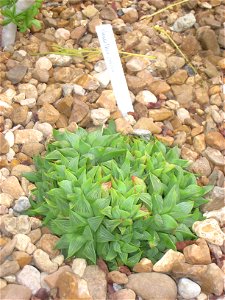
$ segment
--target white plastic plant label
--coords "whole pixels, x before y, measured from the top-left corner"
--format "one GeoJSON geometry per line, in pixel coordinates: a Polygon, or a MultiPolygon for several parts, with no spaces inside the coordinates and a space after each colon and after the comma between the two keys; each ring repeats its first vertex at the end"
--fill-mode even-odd
{"type": "Polygon", "coordinates": [[[134,111],[130,95],[125,77],[120,58],[113,31],[111,24],[106,24],[104,25],[100,25],[96,27],[96,30],[100,44],[102,52],[110,78],[113,90],[117,103],[117,105],[123,116],[126,116],[130,112],[134,111]]]}

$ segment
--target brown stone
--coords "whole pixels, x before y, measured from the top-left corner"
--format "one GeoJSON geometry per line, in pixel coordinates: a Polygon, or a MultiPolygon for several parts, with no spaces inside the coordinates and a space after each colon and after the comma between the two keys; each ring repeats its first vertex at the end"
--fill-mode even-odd
{"type": "Polygon", "coordinates": [[[175,96],[177,101],[185,108],[189,108],[190,107],[190,103],[193,99],[193,87],[191,85],[185,84],[181,84],[183,85],[172,85],[171,87],[173,92],[175,96]]]}
{"type": "Polygon", "coordinates": [[[50,288],[55,288],[57,287],[57,283],[59,276],[63,273],[68,272],[72,272],[71,266],[70,268],[67,264],[66,266],[64,266],[60,267],[57,271],[44,277],[44,280],[50,288]]]}
{"type": "Polygon", "coordinates": [[[209,248],[205,240],[201,238],[199,238],[195,243],[195,244],[185,247],[183,251],[185,258],[186,262],[190,264],[202,265],[206,265],[211,263],[211,260],[209,248]]]}
{"type": "Polygon", "coordinates": [[[72,106],[74,101],[74,98],[70,95],[67,96],[58,100],[55,104],[56,109],[60,112],[62,113],[68,117],[70,117],[71,113],[72,106]]]}
{"type": "Polygon", "coordinates": [[[20,269],[20,267],[17,261],[7,260],[2,264],[0,266],[0,277],[4,277],[9,275],[13,275],[17,273],[20,269]]]}
{"type": "Polygon", "coordinates": [[[147,118],[143,117],[141,118],[140,118],[134,126],[134,129],[145,129],[150,131],[151,133],[156,134],[161,133],[162,130],[161,127],[160,127],[153,122],[152,118],[147,118]]]}
{"type": "Polygon", "coordinates": [[[45,83],[47,83],[49,79],[49,75],[50,77],[48,70],[44,69],[35,68],[32,74],[32,77],[40,82],[45,83]]]}
{"type": "Polygon", "coordinates": [[[206,147],[205,140],[205,136],[204,134],[200,134],[200,135],[195,136],[193,140],[193,145],[195,149],[198,153],[202,153],[205,149],[206,147]]]}
{"type": "Polygon", "coordinates": [[[140,78],[136,76],[130,75],[126,75],[127,83],[130,91],[131,91],[135,94],[136,94],[141,91],[146,87],[146,82],[140,78]]]}
{"type": "Polygon", "coordinates": [[[188,78],[188,74],[186,70],[180,69],[182,70],[178,70],[170,76],[167,80],[168,83],[171,84],[179,85],[180,84],[184,84],[187,78],[188,78]]]}
{"type": "Polygon", "coordinates": [[[23,145],[21,151],[25,154],[31,157],[35,156],[39,154],[44,151],[45,148],[43,144],[39,143],[27,143],[23,145]]]}
{"type": "Polygon", "coordinates": [[[8,153],[9,149],[10,149],[8,142],[5,138],[3,134],[1,132],[0,134],[0,154],[4,154],[8,153]]]}
{"type": "Polygon", "coordinates": [[[132,133],[133,131],[133,129],[129,122],[125,119],[121,117],[121,118],[116,119],[115,122],[116,127],[116,131],[121,133],[125,135],[128,134],[132,133]]]}
{"type": "Polygon", "coordinates": [[[149,84],[149,88],[152,93],[157,96],[157,95],[167,93],[171,89],[169,85],[164,81],[160,80],[156,80],[158,81],[153,81],[153,82],[149,84]]]}
{"type": "Polygon", "coordinates": [[[145,105],[142,103],[135,103],[134,106],[135,113],[138,115],[138,118],[144,117],[147,118],[148,116],[148,110],[146,106],[147,105],[145,105]]]}
{"type": "Polygon", "coordinates": [[[163,121],[168,119],[172,117],[173,117],[174,114],[173,111],[169,110],[165,108],[162,108],[158,109],[153,109],[149,110],[149,117],[153,119],[155,121],[163,121]]]}
{"type": "Polygon", "coordinates": [[[46,122],[52,124],[52,125],[58,120],[60,115],[59,111],[54,108],[55,107],[50,104],[46,103],[38,110],[38,117],[41,123],[46,122]]]}
{"type": "Polygon", "coordinates": [[[74,99],[73,107],[71,113],[70,120],[69,118],[69,123],[73,122],[78,123],[80,122],[88,115],[89,111],[89,106],[85,103],[77,98],[78,99],[74,99]]]}
{"type": "Polygon", "coordinates": [[[71,40],[72,38],[75,42],[76,43],[80,42],[79,41],[84,35],[86,31],[86,27],[84,26],[80,26],[76,27],[73,31],[72,29],[71,36],[71,40]]]}
{"type": "Polygon", "coordinates": [[[92,91],[93,90],[97,90],[100,85],[100,84],[96,78],[88,74],[86,74],[82,75],[77,81],[76,79],[76,84],[80,85],[81,86],[85,89],[92,91]]]}
{"type": "Polygon", "coordinates": [[[44,234],[41,238],[36,245],[37,247],[42,249],[44,251],[49,254],[50,258],[52,258],[60,254],[60,251],[56,249],[54,249],[59,239],[57,236],[50,234],[44,234]]]}
{"type": "Polygon", "coordinates": [[[21,196],[24,195],[24,192],[18,180],[15,176],[9,176],[7,179],[2,182],[0,186],[1,186],[2,192],[3,192],[10,195],[15,199],[17,199],[21,196]]]}
{"type": "Polygon", "coordinates": [[[196,86],[194,92],[195,90],[196,101],[201,105],[203,105],[209,103],[209,100],[208,89],[204,87],[198,86],[200,87],[196,86]]]}
{"type": "Polygon", "coordinates": [[[170,136],[164,136],[159,134],[155,134],[155,136],[158,140],[162,142],[168,146],[172,146],[172,145],[174,142],[174,138],[170,136]]]}
{"type": "Polygon", "coordinates": [[[188,56],[190,57],[196,55],[201,48],[201,47],[198,41],[195,36],[191,35],[187,35],[189,36],[184,36],[183,39],[181,46],[181,50],[188,56]]]}
{"type": "Polygon", "coordinates": [[[14,104],[12,105],[13,109],[12,113],[10,117],[14,124],[25,124],[27,118],[28,112],[28,107],[26,106],[22,106],[18,104],[14,104]]]}
{"type": "Polygon", "coordinates": [[[124,284],[128,283],[128,279],[127,275],[118,271],[112,271],[110,272],[109,272],[107,276],[108,276],[108,280],[109,280],[114,283],[120,284],[124,284]]]}
{"type": "Polygon", "coordinates": [[[32,260],[32,256],[31,256],[25,252],[21,251],[15,251],[12,256],[15,261],[19,264],[20,268],[22,268],[26,265],[30,264],[30,263],[32,260]]]}
{"type": "Polygon", "coordinates": [[[225,139],[222,134],[216,131],[211,131],[206,134],[205,139],[207,145],[213,148],[215,148],[221,151],[225,150],[225,139]]]}
{"type": "Polygon", "coordinates": [[[75,73],[73,68],[69,67],[56,67],[54,70],[54,76],[55,82],[66,83],[68,83],[72,81],[74,77],[75,73]]]}
{"type": "Polygon", "coordinates": [[[30,289],[22,285],[12,284],[8,284],[7,286],[1,289],[1,300],[20,300],[18,299],[25,300],[30,300],[32,293],[30,289]]]}
{"type": "Polygon", "coordinates": [[[143,258],[133,267],[133,271],[138,273],[147,272],[151,272],[153,268],[153,263],[147,258],[143,258]]]}
{"type": "Polygon", "coordinates": [[[174,264],[178,262],[185,262],[185,258],[183,254],[177,251],[171,249],[167,251],[160,260],[155,263],[153,267],[153,271],[158,272],[167,273],[171,271],[173,267],[174,264]]]}
{"type": "Polygon", "coordinates": [[[96,103],[100,106],[98,107],[102,107],[109,110],[111,112],[112,112],[116,111],[117,107],[116,106],[116,100],[113,91],[109,90],[104,90],[101,95],[98,99],[96,103]]]}

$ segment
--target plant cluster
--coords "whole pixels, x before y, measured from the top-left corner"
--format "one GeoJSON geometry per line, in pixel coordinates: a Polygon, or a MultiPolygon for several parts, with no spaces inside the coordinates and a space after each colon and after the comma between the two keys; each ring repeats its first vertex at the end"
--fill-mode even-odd
{"type": "Polygon", "coordinates": [[[25,32],[33,25],[37,28],[41,28],[41,23],[36,19],[35,18],[38,14],[42,4],[43,0],[35,0],[35,2],[29,7],[23,11],[19,13],[17,13],[16,8],[16,4],[18,0],[0,0],[0,9],[1,13],[4,17],[4,19],[1,23],[3,26],[8,24],[13,23],[17,26],[20,32],[25,32]]]}
{"type": "Polygon", "coordinates": [[[212,187],[199,187],[196,182],[196,176],[185,169],[188,165],[187,161],[179,159],[179,152],[177,148],[168,148],[162,143],[153,139],[147,140],[131,136],[123,136],[115,132],[114,123],[111,123],[107,129],[88,132],[80,127],[75,133],[54,131],[55,141],[48,145],[45,158],[35,157],[37,171],[33,173],[28,173],[24,176],[36,185],[36,189],[32,192],[31,203],[32,207],[28,214],[34,216],[42,216],[44,224],[48,226],[54,234],[60,236],[57,246],[67,258],[75,256],[84,258],[92,263],[96,263],[96,258],[100,257],[107,261],[111,269],[121,265],[133,266],[144,256],[154,261],[158,260],[167,248],[176,250],[176,242],[196,238],[190,229],[194,221],[203,219],[198,207],[208,201],[203,197],[212,187]]]}

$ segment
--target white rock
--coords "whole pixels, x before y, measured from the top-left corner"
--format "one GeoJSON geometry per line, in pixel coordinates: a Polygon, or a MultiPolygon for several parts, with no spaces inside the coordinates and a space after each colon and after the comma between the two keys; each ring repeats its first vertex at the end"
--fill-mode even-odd
{"type": "Polygon", "coordinates": [[[191,280],[187,278],[181,278],[178,283],[178,293],[185,299],[191,299],[196,297],[201,293],[201,289],[199,285],[191,280]]]}
{"type": "Polygon", "coordinates": [[[46,56],[48,57],[47,58],[52,62],[53,66],[69,66],[72,62],[73,60],[71,56],[64,55],[50,54],[46,56]]]}
{"type": "Polygon", "coordinates": [[[40,131],[33,129],[24,129],[22,130],[16,130],[15,133],[15,144],[19,144],[32,143],[40,142],[43,138],[43,133],[40,131]]]}
{"type": "Polygon", "coordinates": [[[136,121],[132,115],[127,115],[123,118],[127,121],[128,121],[131,126],[134,126],[136,123],[136,121]]]}
{"type": "Polygon", "coordinates": [[[16,239],[16,243],[15,248],[20,251],[26,251],[26,249],[28,245],[31,240],[30,237],[24,234],[16,234],[15,237],[16,239]]]}
{"type": "Polygon", "coordinates": [[[20,93],[25,93],[25,98],[33,98],[37,99],[38,95],[37,89],[35,85],[28,83],[24,83],[26,84],[19,84],[18,87],[20,93]]]}
{"type": "Polygon", "coordinates": [[[12,131],[8,131],[5,135],[5,139],[7,140],[10,147],[13,147],[14,143],[14,135],[12,131]]]}
{"type": "Polygon", "coordinates": [[[177,111],[177,115],[181,122],[183,123],[185,119],[189,119],[190,118],[190,114],[189,114],[188,110],[187,110],[184,108],[178,108],[177,111]]]}
{"type": "Polygon", "coordinates": [[[5,193],[0,193],[0,205],[3,205],[7,207],[7,208],[11,207],[11,206],[13,202],[13,196],[12,198],[9,194],[5,193]]]}
{"type": "Polygon", "coordinates": [[[29,242],[26,249],[26,253],[32,255],[30,254],[34,254],[33,253],[37,248],[33,243],[29,242]]]}
{"type": "Polygon", "coordinates": [[[14,96],[14,101],[20,103],[20,101],[25,99],[25,93],[19,93],[18,95],[14,96]]]}
{"type": "Polygon", "coordinates": [[[153,271],[158,272],[170,272],[172,268],[174,263],[179,262],[185,262],[185,258],[183,254],[177,251],[171,249],[167,251],[159,261],[157,261],[153,267],[153,271]]]}
{"type": "Polygon", "coordinates": [[[192,228],[195,233],[196,233],[198,237],[204,238],[206,241],[219,246],[222,246],[225,240],[225,235],[222,230],[221,230],[217,220],[213,219],[214,218],[210,218],[202,221],[197,221],[193,224],[192,228]]]}
{"type": "Polygon", "coordinates": [[[17,277],[18,283],[19,283],[29,288],[32,292],[32,294],[35,294],[41,287],[41,276],[39,270],[38,270],[34,267],[30,265],[26,265],[18,274],[17,277]]]}
{"type": "Polygon", "coordinates": [[[132,57],[126,64],[126,66],[129,71],[136,72],[143,70],[147,68],[149,64],[149,60],[145,59],[146,58],[136,57],[132,57]]]}
{"type": "Polygon", "coordinates": [[[211,211],[204,213],[204,217],[209,218],[213,218],[217,220],[220,224],[222,226],[224,226],[225,224],[225,206],[221,208],[220,209],[211,211]]]}
{"type": "Polygon", "coordinates": [[[93,122],[93,124],[97,126],[105,124],[108,119],[109,119],[110,115],[110,111],[108,109],[102,108],[97,108],[99,109],[95,109],[91,110],[91,118],[93,122]]]}
{"type": "Polygon", "coordinates": [[[58,270],[58,265],[57,263],[53,263],[50,259],[48,254],[42,250],[41,249],[37,249],[33,254],[34,263],[38,269],[47,273],[52,273],[58,270]]]}
{"type": "Polygon", "coordinates": [[[7,275],[9,276],[5,276],[4,278],[7,282],[8,283],[16,283],[16,279],[17,280],[15,275],[7,275]]]}
{"type": "Polygon", "coordinates": [[[42,132],[42,133],[45,139],[46,138],[47,138],[52,135],[53,129],[52,125],[46,122],[42,123],[36,122],[33,128],[34,129],[38,130],[38,131],[42,132]]]}
{"type": "Polygon", "coordinates": [[[87,264],[86,260],[81,258],[76,258],[73,260],[72,267],[73,272],[81,277],[82,277],[86,268],[87,264]]]}
{"type": "Polygon", "coordinates": [[[151,92],[147,90],[146,90],[139,92],[136,96],[136,101],[140,103],[146,104],[150,102],[152,103],[156,103],[157,101],[157,99],[155,95],[151,92]]]}
{"type": "Polygon", "coordinates": [[[190,28],[196,23],[196,19],[194,15],[191,13],[189,13],[177,19],[175,23],[173,25],[171,29],[176,32],[182,32],[189,28],[190,28]]]}
{"type": "Polygon", "coordinates": [[[11,162],[15,156],[15,151],[11,148],[10,148],[8,153],[6,155],[8,161],[11,162]]]}
{"type": "Polygon", "coordinates": [[[10,88],[8,89],[4,92],[4,93],[11,102],[12,100],[16,94],[16,91],[10,88]]]}
{"type": "Polygon", "coordinates": [[[33,108],[36,104],[36,99],[34,98],[28,98],[20,101],[20,105],[24,106],[28,106],[29,108],[33,108]]]}
{"type": "Polygon", "coordinates": [[[99,73],[100,73],[106,70],[106,66],[105,61],[101,60],[97,62],[94,66],[94,70],[99,73]]]}
{"type": "Polygon", "coordinates": [[[36,62],[35,67],[41,69],[50,70],[52,67],[52,62],[46,57],[40,57],[36,62]]]}
{"type": "Polygon", "coordinates": [[[68,40],[70,37],[70,31],[63,28],[59,28],[55,31],[55,35],[54,33],[56,39],[61,39],[68,40]]]}
{"type": "Polygon", "coordinates": [[[59,255],[55,257],[52,259],[53,264],[54,263],[57,263],[59,267],[60,266],[63,264],[64,260],[64,256],[63,255],[59,255]]]}
{"type": "Polygon", "coordinates": [[[84,88],[82,86],[75,84],[73,86],[73,90],[75,94],[79,95],[84,96],[86,92],[84,88]]]}
{"type": "Polygon", "coordinates": [[[110,79],[109,74],[107,70],[106,70],[104,71],[103,71],[93,75],[98,81],[99,82],[101,87],[103,88],[107,87],[108,83],[109,85],[110,79]]]}

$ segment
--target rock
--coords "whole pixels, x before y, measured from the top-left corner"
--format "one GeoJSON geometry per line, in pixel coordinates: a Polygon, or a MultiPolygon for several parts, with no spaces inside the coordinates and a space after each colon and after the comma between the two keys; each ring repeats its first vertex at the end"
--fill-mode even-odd
{"type": "Polygon", "coordinates": [[[128,288],[132,290],[140,297],[141,297],[146,300],[164,299],[165,300],[170,299],[170,300],[174,299],[175,300],[177,295],[177,289],[176,284],[168,275],[151,272],[152,273],[144,273],[132,274],[128,277],[129,281],[127,285],[126,283],[126,288],[128,288]]]}
{"type": "Polygon", "coordinates": [[[201,238],[199,238],[199,239],[195,241],[195,244],[187,246],[183,249],[184,256],[187,263],[192,264],[203,265],[210,264],[211,262],[210,252],[207,244],[205,240],[201,238]]]}
{"type": "Polygon", "coordinates": [[[109,20],[111,21],[118,18],[117,14],[113,8],[111,7],[104,7],[100,12],[100,17],[104,20],[109,20]]]}
{"type": "Polygon", "coordinates": [[[113,91],[109,90],[104,90],[101,95],[98,99],[96,103],[101,107],[102,107],[109,110],[110,112],[114,112],[116,109],[116,101],[115,97],[113,93],[113,91]]]}
{"type": "Polygon", "coordinates": [[[46,103],[38,110],[38,117],[41,123],[42,122],[46,122],[52,124],[52,125],[56,123],[59,118],[60,114],[59,111],[54,108],[55,107],[50,104],[46,103]]]}
{"type": "Polygon", "coordinates": [[[118,271],[112,271],[110,272],[109,272],[107,276],[108,280],[114,283],[121,284],[123,285],[128,283],[128,279],[127,275],[118,271]]]}
{"type": "Polygon", "coordinates": [[[31,157],[35,156],[39,154],[45,150],[45,148],[43,144],[37,143],[27,143],[22,146],[21,152],[31,157]]]}
{"type": "Polygon", "coordinates": [[[139,120],[142,116],[143,117],[147,118],[148,116],[148,110],[146,106],[147,105],[145,105],[141,103],[135,103],[134,106],[134,110],[138,117],[139,120]]]}
{"type": "Polygon", "coordinates": [[[4,180],[0,185],[1,188],[3,193],[9,194],[13,199],[18,199],[20,196],[24,195],[24,192],[18,180],[15,176],[10,176],[4,180]]]}
{"type": "Polygon", "coordinates": [[[176,112],[177,112],[177,116],[182,123],[184,123],[185,118],[186,119],[189,119],[190,117],[189,111],[187,109],[183,108],[178,108],[176,112]]]}
{"type": "Polygon", "coordinates": [[[86,288],[85,287],[84,283],[85,281],[83,279],[79,280],[78,276],[70,272],[64,272],[60,274],[56,284],[58,288],[58,292],[60,300],[61,299],[80,299],[84,298],[88,300],[91,300],[90,293],[89,295],[88,289],[82,291],[82,296],[79,290],[79,283],[82,281],[82,287],[86,288]]]}
{"type": "Polygon", "coordinates": [[[75,274],[80,276],[81,277],[82,277],[87,266],[87,263],[85,259],[79,258],[75,258],[73,261],[72,266],[72,270],[75,274]]]}
{"type": "Polygon", "coordinates": [[[17,261],[21,269],[22,268],[25,266],[30,264],[32,260],[32,256],[31,256],[25,252],[23,251],[14,251],[12,256],[15,261],[17,261]]]}
{"type": "Polygon", "coordinates": [[[197,221],[193,224],[192,228],[195,233],[200,237],[213,244],[217,245],[222,246],[225,239],[225,235],[220,228],[218,223],[217,220],[211,218],[201,221],[197,221]]]}
{"type": "Polygon", "coordinates": [[[36,245],[37,247],[41,249],[45,252],[52,258],[60,254],[60,251],[56,249],[55,248],[57,241],[58,243],[59,238],[57,236],[50,234],[43,234],[41,238],[36,245]]]}
{"type": "Polygon", "coordinates": [[[68,96],[66,96],[58,100],[55,104],[56,109],[61,112],[68,117],[70,117],[71,113],[71,109],[74,102],[74,98],[70,95],[68,96]]]}
{"type": "Polygon", "coordinates": [[[67,272],[72,272],[71,267],[70,267],[68,265],[60,267],[57,271],[52,273],[53,274],[46,275],[44,278],[44,280],[48,286],[52,289],[52,288],[56,288],[57,286],[57,282],[60,275],[61,274],[67,272]]]}
{"type": "Polygon", "coordinates": [[[30,289],[22,285],[14,284],[8,284],[7,286],[2,289],[1,290],[1,299],[4,300],[16,300],[21,299],[26,300],[30,300],[32,293],[30,289]]]}
{"type": "Polygon", "coordinates": [[[207,265],[190,265],[186,263],[178,263],[173,266],[172,273],[171,273],[173,277],[178,278],[187,277],[195,282],[200,285],[202,292],[206,293],[207,294],[214,294],[218,296],[222,295],[223,289],[223,282],[224,274],[222,270],[215,264],[213,263],[206,266],[207,265]]]}
{"type": "Polygon", "coordinates": [[[15,238],[11,240],[2,248],[1,247],[0,254],[0,264],[2,264],[6,259],[13,251],[16,244],[16,240],[15,238]]]}
{"type": "Polygon", "coordinates": [[[50,259],[48,254],[42,250],[41,249],[37,249],[33,254],[33,257],[35,265],[38,269],[44,272],[48,273],[52,273],[58,270],[58,265],[57,263],[53,263],[50,259]]]}
{"type": "Polygon", "coordinates": [[[26,74],[28,69],[26,66],[20,65],[18,65],[12,68],[7,72],[6,73],[7,79],[11,81],[13,84],[17,84],[22,81],[22,80],[26,74]]]}
{"type": "Polygon", "coordinates": [[[206,144],[211,147],[221,151],[225,150],[225,139],[222,134],[216,131],[212,131],[207,133],[205,139],[206,137],[206,144]]]}
{"type": "MultiPolygon", "coordinates": [[[[73,60],[71,56],[64,55],[50,54],[48,55],[47,56],[47,57],[51,62],[54,67],[66,67],[70,66],[73,60]]],[[[62,72],[65,70],[61,70],[62,72]]],[[[67,72],[69,73],[68,70],[67,72]]]]}
{"type": "Polygon", "coordinates": [[[205,213],[204,216],[207,218],[213,218],[217,220],[219,222],[221,226],[224,226],[225,220],[224,215],[225,217],[225,207],[223,207],[217,210],[210,211],[205,213]]]}
{"type": "Polygon", "coordinates": [[[0,133],[0,154],[5,154],[9,152],[10,147],[8,141],[7,141],[2,133],[0,133]]]}
{"type": "Polygon", "coordinates": [[[141,91],[143,91],[144,90],[146,86],[146,82],[142,79],[137,77],[137,76],[130,75],[126,75],[126,78],[129,90],[135,94],[135,95],[141,91]]]}
{"type": "Polygon", "coordinates": [[[202,154],[206,147],[205,140],[205,136],[204,134],[200,134],[200,135],[195,136],[193,140],[193,144],[194,148],[196,151],[197,152],[201,154],[202,154]]]}
{"type": "Polygon", "coordinates": [[[50,76],[48,70],[44,69],[35,68],[32,73],[32,77],[40,82],[45,83],[47,83],[49,79],[50,76]]]}
{"type": "Polygon", "coordinates": [[[70,38],[70,31],[66,29],[62,28],[58,28],[55,32],[55,34],[54,34],[56,39],[60,39],[67,40],[70,38]]]}
{"type": "Polygon", "coordinates": [[[7,286],[7,281],[3,279],[0,279],[0,290],[7,286]]]}
{"type": "Polygon", "coordinates": [[[189,13],[177,19],[175,23],[173,24],[172,29],[173,31],[178,32],[182,32],[189,28],[191,28],[196,22],[195,16],[191,13],[189,13]]]}
{"type": "Polygon", "coordinates": [[[75,84],[74,83],[73,88],[74,94],[77,95],[84,96],[86,93],[85,89],[82,89],[84,88],[79,85],[75,84]]]}
{"type": "Polygon", "coordinates": [[[102,88],[106,88],[108,85],[110,81],[110,78],[108,70],[106,70],[100,73],[97,73],[93,75],[95,79],[97,79],[99,83],[102,88]]]}
{"type": "Polygon", "coordinates": [[[100,300],[98,299],[106,300],[107,288],[107,284],[106,277],[105,273],[97,266],[95,265],[90,265],[86,267],[83,277],[83,279],[87,281],[88,287],[89,292],[93,299],[94,300],[100,300]]]}
{"type": "Polygon", "coordinates": [[[172,85],[172,90],[175,96],[177,101],[183,106],[186,108],[189,108],[190,104],[190,103],[193,99],[193,87],[189,84],[183,84],[181,85],[172,85]]]}
{"type": "Polygon", "coordinates": [[[153,267],[153,271],[158,272],[166,272],[164,273],[170,272],[172,268],[174,263],[179,262],[185,262],[185,258],[183,254],[173,250],[171,249],[167,251],[160,260],[155,263],[153,267]]]}
{"type": "Polygon", "coordinates": [[[157,99],[155,95],[149,91],[148,90],[144,90],[144,91],[139,92],[136,97],[137,98],[135,98],[137,102],[141,103],[146,105],[147,104],[150,102],[151,103],[156,103],[157,101],[157,99]]]}
{"type": "Polygon", "coordinates": [[[170,76],[167,80],[168,83],[171,84],[179,85],[180,84],[184,84],[186,80],[188,77],[187,71],[185,70],[178,70],[170,76]]]}
{"type": "Polygon", "coordinates": [[[89,106],[84,102],[78,99],[75,99],[73,105],[72,112],[71,110],[71,115],[69,121],[69,123],[73,122],[77,123],[81,122],[84,118],[88,116],[89,112],[89,106]]]}
{"type": "Polygon", "coordinates": [[[80,26],[76,27],[76,28],[72,30],[71,34],[71,38],[74,40],[75,40],[76,43],[79,43],[80,39],[83,37],[86,32],[86,27],[84,26],[80,26]]]}
{"type": "Polygon", "coordinates": [[[171,55],[173,56],[169,56],[166,60],[167,65],[171,74],[181,69],[185,64],[185,59],[182,57],[171,55]]]}
{"type": "Polygon", "coordinates": [[[125,135],[128,134],[132,133],[133,131],[133,129],[129,122],[124,118],[119,118],[115,120],[116,130],[116,131],[121,133],[125,135]]]}
{"type": "Polygon", "coordinates": [[[17,278],[18,283],[19,283],[28,288],[32,291],[32,294],[34,294],[41,288],[40,281],[41,280],[40,276],[40,272],[34,267],[30,265],[27,265],[18,273],[17,278]]]}
{"type": "Polygon", "coordinates": [[[126,64],[126,68],[130,71],[132,72],[136,72],[141,71],[147,68],[149,64],[149,61],[147,59],[139,57],[133,57],[131,58],[130,58],[126,64]]]}
{"type": "Polygon", "coordinates": [[[218,42],[221,47],[224,48],[225,48],[225,40],[224,42],[225,38],[225,32],[224,28],[223,28],[219,30],[218,42]]]}
{"type": "Polygon", "coordinates": [[[13,206],[13,210],[20,213],[21,212],[25,211],[26,210],[31,206],[28,198],[24,196],[20,197],[19,198],[19,199],[15,201],[15,205],[13,206]]]}
{"type": "Polygon", "coordinates": [[[98,11],[95,7],[94,5],[89,5],[85,7],[82,11],[82,12],[84,15],[85,16],[88,18],[93,18],[98,12],[98,11]]]}
{"type": "Polygon", "coordinates": [[[160,141],[166,145],[168,146],[172,146],[174,142],[174,138],[170,136],[169,135],[165,136],[162,134],[155,134],[155,137],[160,141]]]}
{"type": "Polygon", "coordinates": [[[212,170],[211,169],[209,162],[205,157],[201,157],[195,161],[191,166],[191,170],[195,173],[199,174],[201,176],[208,176],[210,175],[212,170]]]}
{"type": "Polygon", "coordinates": [[[195,86],[195,91],[194,89],[195,93],[196,101],[201,105],[203,105],[209,103],[209,101],[208,88],[200,86],[195,86]]]}
{"type": "Polygon", "coordinates": [[[38,95],[37,89],[33,84],[27,83],[25,84],[20,84],[18,87],[18,89],[20,93],[24,93],[25,94],[25,98],[32,98],[37,99],[38,95]]]}
{"type": "Polygon", "coordinates": [[[152,272],[153,266],[152,261],[147,258],[143,258],[133,267],[133,271],[139,273],[148,272],[152,272]]]}
{"type": "Polygon", "coordinates": [[[160,80],[157,80],[153,81],[153,82],[149,84],[149,89],[154,95],[158,96],[160,94],[164,94],[170,91],[171,88],[170,87],[165,81],[160,80]]]}
{"type": "Polygon", "coordinates": [[[36,61],[35,66],[36,68],[40,69],[44,69],[48,71],[52,68],[52,62],[46,57],[41,57],[36,61]]]}
{"type": "Polygon", "coordinates": [[[51,125],[48,123],[47,122],[41,123],[36,122],[33,129],[35,129],[43,133],[44,138],[47,138],[52,135],[53,129],[52,125],[51,125]]]}
{"type": "Polygon", "coordinates": [[[110,116],[110,111],[108,109],[102,108],[97,108],[99,109],[95,109],[91,110],[91,118],[93,122],[93,123],[95,126],[99,126],[105,124],[109,118],[110,116]]]}
{"type": "Polygon", "coordinates": [[[134,300],[136,299],[136,295],[135,295],[134,291],[133,291],[130,289],[122,289],[116,292],[112,295],[112,300],[134,300]]]}
{"type": "Polygon", "coordinates": [[[224,205],[224,200],[225,188],[217,186],[215,186],[212,191],[208,194],[207,193],[207,198],[209,201],[208,203],[204,204],[201,208],[203,212],[210,211],[222,208],[224,205]]]}
{"type": "Polygon", "coordinates": [[[225,159],[224,157],[219,150],[211,148],[212,147],[207,147],[205,151],[204,150],[204,155],[213,163],[216,165],[220,166],[224,166],[225,164],[225,159]]]}
{"type": "Polygon", "coordinates": [[[16,241],[16,243],[15,248],[20,251],[26,251],[26,249],[29,243],[30,243],[30,239],[27,235],[19,233],[15,235],[16,241]]]}
{"type": "Polygon", "coordinates": [[[5,227],[5,230],[9,233],[14,234],[14,235],[18,233],[24,234],[28,234],[29,233],[31,229],[31,225],[28,216],[23,215],[16,217],[14,217],[10,215],[9,215],[5,217],[3,222],[5,227]]]}
{"type": "Polygon", "coordinates": [[[197,37],[201,45],[204,50],[211,50],[215,55],[219,55],[220,53],[220,49],[215,32],[215,31],[211,29],[207,26],[203,26],[205,27],[200,27],[197,31],[197,37]]]}
{"type": "Polygon", "coordinates": [[[181,278],[178,283],[178,291],[179,295],[183,297],[185,299],[189,299],[196,298],[201,292],[201,287],[197,284],[191,280],[187,278],[181,278]]]}
{"type": "Polygon", "coordinates": [[[195,36],[192,35],[188,35],[183,37],[182,43],[180,47],[183,52],[189,57],[196,55],[201,49],[200,43],[198,41],[195,36]]]}
{"type": "Polygon", "coordinates": [[[13,106],[12,104],[13,110],[10,117],[14,124],[26,124],[26,122],[28,114],[28,107],[26,106],[22,106],[17,104],[13,104],[13,106]]]}
{"type": "Polygon", "coordinates": [[[0,265],[0,277],[4,277],[9,275],[16,274],[19,270],[20,269],[19,264],[15,261],[10,260],[6,260],[3,264],[0,265]]]}
{"type": "Polygon", "coordinates": [[[168,119],[172,117],[173,115],[173,111],[169,110],[165,108],[161,108],[159,109],[153,109],[149,110],[149,117],[153,119],[155,121],[163,121],[168,119]]]}
{"type": "Polygon", "coordinates": [[[152,121],[152,118],[149,118],[141,117],[134,126],[134,129],[144,129],[148,130],[152,133],[154,134],[161,133],[162,129],[152,121]]]}
{"type": "Polygon", "coordinates": [[[33,129],[20,129],[15,131],[15,144],[35,143],[42,141],[43,137],[42,131],[41,133],[40,131],[33,129]]]}
{"type": "Polygon", "coordinates": [[[69,67],[56,67],[55,69],[54,67],[54,72],[53,77],[54,75],[55,82],[63,83],[67,83],[71,82],[74,78],[75,74],[75,70],[73,68],[69,67]]]}
{"type": "Polygon", "coordinates": [[[100,87],[100,83],[99,82],[95,77],[88,74],[85,74],[81,76],[76,82],[76,84],[77,84],[90,91],[96,90],[100,87]]]}

